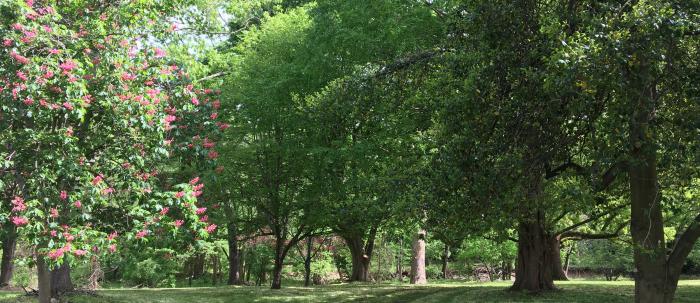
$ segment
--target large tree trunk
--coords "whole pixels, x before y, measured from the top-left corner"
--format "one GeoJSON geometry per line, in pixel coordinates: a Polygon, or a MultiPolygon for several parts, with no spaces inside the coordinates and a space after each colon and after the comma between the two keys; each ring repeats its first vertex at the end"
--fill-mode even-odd
{"type": "Polygon", "coordinates": [[[227,284],[230,285],[241,285],[240,272],[240,256],[238,247],[237,234],[237,229],[234,223],[228,223],[227,227],[228,235],[228,243],[229,255],[228,253],[229,261],[229,272],[227,284]]]}
{"type": "Polygon", "coordinates": [[[443,279],[449,279],[448,264],[450,255],[450,251],[449,246],[450,245],[444,244],[444,250],[442,258],[442,275],[443,279]]]}
{"type": "Polygon", "coordinates": [[[39,297],[39,303],[51,303],[51,274],[42,256],[38,255],[35,255],[37,268],[38,287],[39,297]]]}
{"type": "Polygon", "coordinates": [[[420,230],[417,234],[414,240],[413,247],[412,251],[413,251],[411,271],[411,275],[410,284],[427,284],[425,264],[425,256],[426,244],[425,242],[426,234],[425,230],[420,230]]]}
{"type": "Polygon", "coordinates": [[[313,238],[314,237],[308,237],[307,239],[306,254],[304,262],[305,274],[304,286],[308,287],[311,283],[311,265],[313,238]]]}
{"type": "Polygon", "coordinates": [[[3,252],[2,255],[2,260],[0,264],[0,286],[5,286],[9,284],[13,275],[14,267],[13,261],[16,249],[17,239],[16,226],[13,224],[6,224],[4,230],[5,228],[5,236],[3,240],[2,247],[3,252]]]}
{"type": "Polygon", "coordinates": [[[516,275],[512,290],[524,290],[532,292],[537,292],[555,289],[554,288],[551,264],[551,256],[550,249],[547,248],[550,244],[547,236],[541,223],[543,222],[543,215],[541,211],[537,211],[534,220],[520,222],[518,232],[518,253],[516,264],[516,275]]]}
{"type": "Polygon", "coordinates": [[[343,236],[347,244],[351,254],[352,270],[349,279],[351,282],[355,281],[366,282],[370,280],[369,274],[370,256],[365,253],[364,246],[364,242],[361,236],[343,236]]]}
{"type": "Polygon", "coordinates": [[[568,277],[567,277],[562,264],[561,256],[560,252],[561,248],[561,242],[559,236],[549,238],[550,245],[549,246],[551,258],[550,256],[552,275],[553,280],[558,281],[568,281],[568,277]]]}
{"type": "Polygon", "coordinates": [[[57,298],[61,295],[67,292],[74,290],[74,286],[71,279],[70,273],[71,271],[69,263],[64,261],[60,266],[56,267],[52,270],[50,274],[51,278],[51,296],[57,298]]]}
{"type": "Polygon", "coordinates": [[[377,231],[377,226],[372,226],[369,233],[367,241],[363,241],[362,233],[357,233],[342,235],[341,236],[346,242],[351,253],[352,265],[352,272],[349,281],[355,281],[366,282],[370,281],[370,263],[377,231]]]}

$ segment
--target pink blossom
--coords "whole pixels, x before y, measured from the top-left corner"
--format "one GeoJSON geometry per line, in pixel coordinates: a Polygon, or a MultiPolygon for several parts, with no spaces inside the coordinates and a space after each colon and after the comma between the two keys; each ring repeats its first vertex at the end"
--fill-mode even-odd
{"type": "Polygon", "coordinates": [[[11,57],[15,60],[21,64],[27,64],[31,61],[28,58],[23,56],[19,54],[14,51],[13,50],[10,54],[11,57]]]}
{"type": "Polygon", "coordinates": [[[205,216],[200,217],[199,221],[202,222],[207,222],[208,220],[208,215],[203,215],[205,216]]]}
{"type": "Polygon", "coordinates": [[[194,96],[191,100],[191,103],[195,105],[196,106],[200,104],[199,100],[195,97],[194,96]]]}
{"type": "Polygon", "coordinates": [[[29,97],[28,97],[23,100],[23,103],[28,106],[32,105],[34,102],[34,100],[29,97]]]}
{"type": "Polygon", "coordinates": [[[208,138],[205,138],[203,142],[203,147],[207,149],[209,149],[213,148],[216,144],[217,143],[208,140],[208,138]]]}
{"type": "Polygon", "coordinates": [[[50,234],[52,237],[56,237],[57,236],[57,232],[56,230],[52,230],[51,229],[50,234]]]}
{"type": "Polygon", "coordinates": [[[136,79],[136,76],[130,73],[124,72],[126,73],[122,73],[121,78],[124,81],[131,81],[136,79]]]}
{"type": "Polygon", "coordinates": [[[110,246],[109,244],[109,250],[112,254],[113,253],[116,251],[116,246],[115,244],[111,244],[110,246]]]}
{"type": "Polygon", "coordinates": [[[17,77],[24,82],[25,82],[29,79],[28,78],[25,73],[21,71],[17,71],[16,74],[17,77]]]}
{"type": "Polygon", "coordinates": [[[166,215],[169,211],[169,207],[167,207],[163,208],[160,212],[160,215],[166,215]]]}
{"type": "Polygon", "coordinates": [[[148,231],[146,230],[141,230],[137,232],[135,236],[137,238],[135,239],[140,239],[145,237],[148,233],[148,231]]]}
{"type": "Polygon", "coordinates": [[[208,157],[211,159],[215,159],[218,158],[219,155],[218,152],[212,150],[208,153],[208,157]]]}
{"type": "Polygon", "coordinates": [[[217,226],[216,224],[211,224],[206,227],[206,229],[207,233],[211,233],[216,230],[217,226]]]}
{"type": "Polygon", "coordinates": [[[66,200],[68,197],[68,195],[66,191],[61,191],[60,194],[60,199],[62,200],[66,200]]]}
{"type": "Polygon", "coordinates": [[[26,204],[25,206],[23,198],[19,197],[20,196],[15,196],[13,200],[11,202],[13,206],[12,211],[15,212],[24,211],[26,208],[26,204]]]}
{"type": "Polygon", "coordinates": [[[61,248],[59,249],[55,249],[50,251],[47,255],[50,259],[55,260],[56,260],[63,256],[64,252],[65,251],[61,248]]]}
{"type": "Polygon", "coordinates": [[[199,207],[201,208],[197,208],[196,213],[197,214],[199,215],[204,213],[205,211],[206,213],[207,208],[205,207],[199,207]]]}
{"type": "Polygon", "coordinates": [[[64,102],[63,105],[63,107],[67,109],[68,110],[73,110],[74,108],[72,104],[68,102],[64,102]]]}
{"type": "Polygon", "coordinates": [[[3,41],[3,45],[6,47],[8,47],[12,46],[13,42],[11,39],[5,38],[3,41]]]}
{"type": "Polygon", "coordinates": [[[57,218],[59,215],[59,213],[57,209],[55,208],[51,208],[50,211],[50,217],[53,218],[57,218]]]}
{"type": "Polygon", "coordinates": [[[98,174],[100,175],[95,176],[92,181],[93,186],[94,185],[97,185],[101,183],[103,179],[103,175],[102,174],[98,174]]]}
{"type": "Polygon", "coordinates": [[[221,104],[219,100],[216,100],[212,102],[212,107],[215,109],[219,109],[221,104]]]}
{"type": "Polygon", "coordinates": [[[77,249],[73,251],[74,255],[79,256],[83,256],[87,254],[87,251],[79,249],[77,249]]]}
{"type": "Polygon", "coordinates": [[[28,219],[26,217],[14,216],[11,219],[14,225],[15,224],[17,226],[21,226],[25,225],[29,223],[28,219]]]}
{"type": "Polygon", "coordinates": [[[14,23],[12,26],[13,29],[16,30],[23,30],[24,28],[24,26],[18,23],[14,23]]]}
{"type": "Polygon", "coordinates": [[[77,68],[77,64],[75,61],[71,60],[67,60],[59,65],[59,66],[64,72],[68,72],[73,70],[73,69],[77,68]]]}
{"type": "Polygon", "coordinates": [[[77,200],[73,203],[76,208],[81,208],[82,206],[82,204],[80,200],[77,200]]]}
{"type": "Polygon", "coordinates": [[[214,120],[218,117],[218,113],[214,112],[216,113],[212,113],[210,116],[211,119],[214,120]]]}
{"type": "Polygon", "coordinates": [[[74,132],[72,128],[73,127],[68,127],[66,130],[66,136],[70,137],[72,136],[74,132]]]}
{"type": "Polygon", "coordinates": [[[190,185],[194,185],[198,183],[200,179],[199,177],[194,177],[196,178],[191,179],[189,182],[190,185]]]}
{"type": "Polygon", "coordinates": [[[176,220],[174,221],[174,225],[177,229],[178,228],[183,225],[184,221],[182,220],[176,220]]]}
{"type": "Polygon", "coordinates": [[[179,198],[177,199],[184,197],[185,193],[182,191],[178,191],[180,192],[175,193],[175,198],[179,198]]]}
{"type": "Polygon", "coordinates": [[[194,191],[193,194],[194,197],[198,197],[204,192],[200,191],[194,191]]]}
{"type": "Polygon", "coordinates": [[[162,58],[166,56],[167,55],[165,51],[159,48],[155,48],[154,50],[156,59],[157,58],[162,58]]]}
{"type": "Polygon", "coordinates": [[[114,232],[110,233],[107,238],[110,241],[114,240],[117,236],[118,238],[118,234],[115,230],[114,232]]]}
{"type": "Polygon", "coordinates": [[[201,190],[204,186],[204,184],[202,183],[200,184],[198,184],[193,187],[193,190],[197,190],[195,191],[201,190]]]}
{"type": "Polygon", "coordinates": [[[114,188],[110,187],[103,189],[102,192],[103,195],[107,195],[112,193],[114,192],[114,188]]]}

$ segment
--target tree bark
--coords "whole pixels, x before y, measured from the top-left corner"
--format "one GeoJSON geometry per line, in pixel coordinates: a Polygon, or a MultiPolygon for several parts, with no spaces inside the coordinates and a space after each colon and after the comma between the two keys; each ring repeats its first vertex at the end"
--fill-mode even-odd
{"type": "Polygon", "coordinates": [[[39,299],[39,303],[51,303],[51,274],[42,256],[38,255],[35,255],[37,268],[38,287],[39,299]]]}
{"type": "Polygon", "coordinates": [[[558,281],[568,281],[566,274],[562,265],[561,254],[560,255],[561,247],[561,243],[559,235],[554,237],[550,237],[549,241],[550,243],[549,248],[551,264],[552,276],[553,280],[558,281]]]}
{"type": "Polygon", "coordinates": [[[531,292],[539,292],[554,289],[553,279],[551,265],[551,256],[550,249],[547,248],[550,244],[547,236],[542,225],[544,214],[538,210],[534,220],[520,220],[518,231],[518,253],[516,264],[516,275],[514,283],[510,290],[523,290],[531,292]]]}
{"type": "Polygon", "coordinates": [[[449,263],[450,251],[449,245],[445,244],[444,245],[444,249],[442,259],[442,275],[443,279],[449,279],[448,264],[449,263]]]}
{"type": "Polygon", "coordinates": [[[59,297],[63,294],[70,291],[74,290],[74,286],[72,282],[70,274],[71,270],[69,263],[64,261],[61,265],[56,267],[50,272],[51,280],[51,296],[55,298],[59,297]]]}
{"type": "Polygon", "coordinates": [[[227,227],[228,235],[228,246],[229,252],[228,256],[229,258],[229,266],[228,285],[241,285],[240,272],[240,257],[238,248],[237,233],[237,229],[234,223],[228,223],[227,227]]]}
{"type": "Polygon", "coordinates": [[[286,240],[280,236],[276,236],[275,252],[275,256],[274,261],[272,282],[271,289],[281,289],[282,277],[283,264],[284,260],[286,254],[285,245],[286,240]]]}
{"type": "Polygon", "coordinates": [[[306,254],[304,262],[305,274],[304,286],[308,287],[311,283],[311,264],[313,241],[313,237],[308,237],[307,240],[306,250],[306,254]]]}
{"type": "Polygon", "coordinates": [[[427,284],[425,264],[425,256],[426,244],[425,242],[426,234],[425,230],[420,230],[415,237],[413,245],[413,251],[411,271],[411,277],[410,284],[427,284]]]}
{"type": "Polygon", "coordinates": [[[13,275],[14,269],[14,265],[13,261],[16,249],[17,239],[16,226],[13,224],[6,224],[5,228],[5,236],[3,240],[2,247],[3,252],[2,255],[2,260],[0,264],[0,286],[7,286],[10,282],[13,275]]]}
{"type": "Polygon", "coordinates": [[[364,247],[364,242],[361,236],[354,235],[350,236],[343,236],[347,244],[351,254],[352,268],[351,274],[348,281],[354,282],[352,281],[366,282],[370,280],[369,274],[369,270],[370,260],[371,256],[366,253],[364,247]]]}

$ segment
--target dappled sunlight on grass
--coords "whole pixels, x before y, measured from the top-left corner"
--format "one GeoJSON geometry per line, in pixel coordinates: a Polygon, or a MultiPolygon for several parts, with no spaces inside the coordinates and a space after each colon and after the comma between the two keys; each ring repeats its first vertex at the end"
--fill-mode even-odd
{"type": "MultiPolygon", "coordinates": [[[[97,296],[73,296],[68,298],[71,303],[187,303],[191,302],[228,303],[309,302],[331,302],[335,303],[358,302],[407,302],[428,303],[457,302],[564,302],[573,303],[632,302],[634,287],[633,281],[577,281],[556,282],[558,290],[534,295],[520,292],[507,291],[512,282],[464,282],[456,281],[432,283],[428,285],[417,286],[395,282],[376,284],[367,283],[341,284],[313,287],[301,287],[297,286],[285,287],[280,290],[271,290],[266,287],[246,287],[236,286],[154,289],[108,289],[99,291],[97,296]]],[[[675,302],[697,302],[700,297],[700,280],[681,281],[675,302]]],[[[0,292],[0,303],[16,303],[35,302],[35,298],[29,298],[17,293],[0,292]]]]}

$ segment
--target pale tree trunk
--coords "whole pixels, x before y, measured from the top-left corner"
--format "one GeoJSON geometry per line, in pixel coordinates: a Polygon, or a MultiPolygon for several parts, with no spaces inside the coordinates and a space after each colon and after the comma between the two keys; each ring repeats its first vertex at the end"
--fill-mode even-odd
{"type": "Polygon", "coordinates": [[[419,231],[415,237],[412,249],[413,253],[412,260],[411,273],[411,277],[410,284],[427,284],[425,265],[425,255],[426,245],[425,241],[426,237],[426,232],[424,230],[419,231]]]}
{"type": "Polygon", "coordinates": [[[0,286],[4,286],[9,285],[13,275],[14,269],[14,265],[13,261],[16,249],[17,239],[16,226],[13,224],[6,224],[5,228],[5,236],[3,240],[2,247],[3,252],[2,255],[2,259],[0,265],[0,286]]]}

